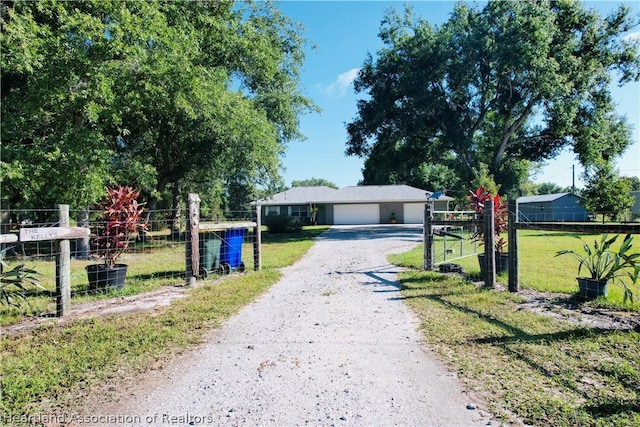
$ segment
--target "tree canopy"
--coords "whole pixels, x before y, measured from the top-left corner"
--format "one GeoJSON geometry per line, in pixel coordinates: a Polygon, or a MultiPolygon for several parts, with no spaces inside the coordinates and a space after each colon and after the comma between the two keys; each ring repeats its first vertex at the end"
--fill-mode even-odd
{"type": "Polygon", "coordinates": [[[618,220],[622,218],[628,211],[634,203],[634,198],[631,194],[631,179],[620,178],[610,163],[605,163],[591,169],[587,173],[587,183],[585,188],[581,195],[584,198],[583,203],[586,209],[593,214],[602,214],[603,218],[608,217],[618,220]]]}
{"type": "Polygon", "coordinates": [[[328,180],[320,178],[309,178],[311,179],[300,180],[296,180],[292,181],[292,187],[299,187],[320,186],[326,186],[331,188],[338,189],[338,186],[334,183],[328,180]]]}
{"type": "Polygon", "coordinates": [[[260,192],[282,185],[280,156],[288,143],[301,138],[298,116],[317,107],[300,93],[298,86],[299,70],[304,58],[300,28],[267,2],[202,1],[184,2],[98,0],[73,1],[48,0],[44,1],[3,1],[1,9],[2,157],[2,202],[15,207],[51,206],[55,203],[69,203],[74,208],[85,207],[102,197],[105,185],[119,183],[140,187],[154,205],[156,200],[174,198],[182,192],[202,190],[234,206],[243,202],[232,198],[240,194],[245,202],[256,198],[260,192]]]}
{"type": "Polygon", "coordinates": [[[368,96],[358,102],[358,115],[348,125],[347,154],[365,158],[364,184],[401,183],[435,189],[456,189],[463,194],[484,163],[503,194],[515,189],[527,179],[530,163],[552,158],[564,147],[571,147],[583,165],[590,166],[608,162],[624,151],[631,141],[630,125],[616,113],[609,86],[614,76],[620,85],[640,78],[639,41],[622,36],[638,24],[623,5],[603,18],[577,1],[491,1],[482,9],[463,2],[457,4],[448,21],[437,27],[422,19],[414,19],[409,6],[403,15],[392,9],[383,21],[379,35],[384,44],[375,60],[369,54],[355,82],[355,90],[368,96]]]}

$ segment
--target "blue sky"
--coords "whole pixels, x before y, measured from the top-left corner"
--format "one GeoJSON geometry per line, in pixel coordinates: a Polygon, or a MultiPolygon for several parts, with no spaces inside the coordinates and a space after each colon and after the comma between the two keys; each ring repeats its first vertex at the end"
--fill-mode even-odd
{"type": "MultiPolygon", "coordinates": [[[[315,46],[315,50],[309,49],[301,76],[301,87],[304,94],[320,106],[323,112],[304,115],[300,119],[301,131],[308,139],[290,143],[283,161],[285,169],[283,176],[288,187],[292,181],[312,178],[322,178],[330,181],[341,187],[357,184],[362,178],[363,159],[345,156],[347,136],[345,125],[355,117],[357,112],[356,104],[359,97],[354,94],[352,83],[368,52],[374,55],[383,46],[377,35],[386,10],[392,7],[401,10],[406,2],[412,5],[416,15],[428,20],[432,24],[438,24],[447,20],[455,1],[307,1],[278,1],[277,6],[285,15],[304,26],[304,36],[315,46]]],[[[627,176],[640,176],[640,83],[613,89],[614,97],[619,104],[618,111],[625,115],[634,128],[634,143],[617,162],[620,173],[627,176]]],[[[576,186],[583,186],[579,176],[581,169],[572,152],[565,152],[551,162],[533,179],[537,182],[554,182],[562,186],[570,186],[572,181],[572,164],[576,169],[576,186]]],[[[634,15],[640,14],[640,2],[636,0],[623,2],[613,1],[585,2],[586,6],[596,8],[602,12],[614,10],[617,4],[624,3],[632,7],[634,15]]]]}

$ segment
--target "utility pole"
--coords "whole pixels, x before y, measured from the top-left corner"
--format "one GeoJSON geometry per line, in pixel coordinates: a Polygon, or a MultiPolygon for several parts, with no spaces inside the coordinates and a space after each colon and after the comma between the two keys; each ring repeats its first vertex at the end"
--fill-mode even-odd
{"type": "Polygon", "coordinates": [[[572,167],[572,194],[575,194],[575,164],[573,164],[572,167]]]}

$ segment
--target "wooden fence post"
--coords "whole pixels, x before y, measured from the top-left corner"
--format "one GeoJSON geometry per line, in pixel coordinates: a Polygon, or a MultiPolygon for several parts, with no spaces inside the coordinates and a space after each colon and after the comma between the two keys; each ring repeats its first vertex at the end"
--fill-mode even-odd
{"type": "Polygon", "coordinates": [[[199,275],[199,261],[200,257],[199,244],[199,209],[200,199],[197,193],[188,193],[188,202],[186,218],[186,236],[185,240],[186,250],[186,273],[185,278],[187,286],[191,285],[195,285],[197,276],[199,275]]]}
{"type": "Polygon", "coordinates": [[[254,271],[261,271],[261,205],[257,204],[256,207],[256,225],[254,229],[254,240],[253,244],[254,260],[254,271]]]}
{"type": "Polygon", "coordinates": [[[485,274],[485,286],[490,287],[495,287],[496,270],[495,259],[495,222],[494,201],[491,199],[485,202],[483,213],[484,230],[485,262],[484,268],[485,274]]]}
{"type": "Polygon", "coordinates": [[[423,265],[423,269],[429,271],[434,269],[433,237],[433,231],[431,223],[433,218],[432,205],[430,202],[425,204],[424,218],[423,241],[423,256],[424,260],[423,265]]]}
{"type": "MultiPolygon", "coordinates": [[[[71,290],[70,242],[67,238],[62,240],[57,240],[57,247],[55,260],[56,264],[56,315],[60,317],[64,316],[70,310],[71,290]]],[[[69,227],[69,205],[59,204],[57,207],[59,223],[59,227],[69,227]]]]}
{"type": "Polygon", "coordinates": [[[508,206],[508,247],[509,251],[508,266],[508,273],[509,277],[508,282],[508,288],[510,292],[519,292],[519,265],[518,248],[517,229],[516,225],[517,219],[517,205],[514,199],[509,201],[508,206]]]}

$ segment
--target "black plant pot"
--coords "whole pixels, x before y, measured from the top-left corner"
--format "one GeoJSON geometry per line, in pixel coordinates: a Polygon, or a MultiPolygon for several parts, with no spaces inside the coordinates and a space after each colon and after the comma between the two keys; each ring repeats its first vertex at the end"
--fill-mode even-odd
{"type": "Polygon", "coordinates": [[[91,291],[114,289],[122,289],[124,286],[128,265],[124,264],[116,264],[110,268],[103,264],[93,264],[85,267],[88,275],[89,289],[91,291]]]}
{"type": "MultiPolygon", "coordinates": [[[[502,273],[508,270],[508,254],[501,253],[495,252],[495,260],[496,274],[502,273]]],[[[485,254],[478,254],[478,259],[480,267],[480,271],[483,278],[485,274],[485,264],[486,266],[485,258],[485,254]]]]}
{"type": "Polygon", "coordinates": [[[587,299],[594,299],[602,296],[606,297],[608,294],[608,280],[600,281],[596,279],[588,278],[577,278],[579,289],[579,293],[582,298],[587,299]]]}

